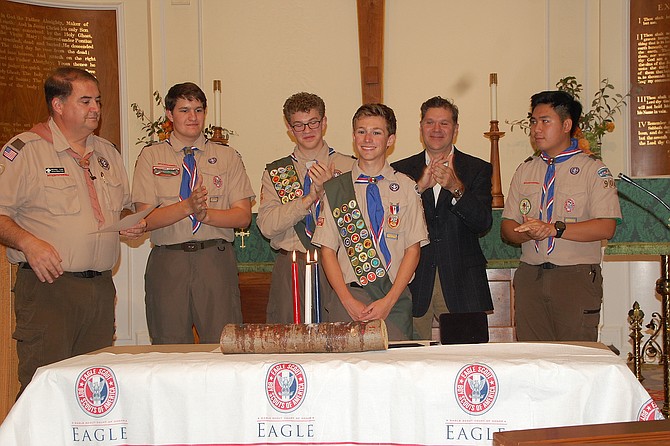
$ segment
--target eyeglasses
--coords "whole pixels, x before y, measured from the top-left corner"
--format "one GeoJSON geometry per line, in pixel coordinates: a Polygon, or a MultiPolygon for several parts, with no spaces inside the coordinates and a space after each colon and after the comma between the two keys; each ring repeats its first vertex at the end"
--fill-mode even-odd
{"type": "Polygon", "coordinates": [[[292,129],[297,132],[303,132],[307,126],[311,129],[316,129],[320,127],[322,120],[313,120],[306,123],[298,122],[294,124],[291,124],[292,129]]]}

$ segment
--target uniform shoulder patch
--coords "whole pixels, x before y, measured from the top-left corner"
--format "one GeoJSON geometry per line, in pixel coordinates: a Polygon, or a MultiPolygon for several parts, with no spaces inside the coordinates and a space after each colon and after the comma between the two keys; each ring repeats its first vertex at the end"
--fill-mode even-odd
{"type": "Polygon", "coordinates": [[[534,156],[530,156],[524,160],[524,163],[532,161],[533,157],[534,156]]]}

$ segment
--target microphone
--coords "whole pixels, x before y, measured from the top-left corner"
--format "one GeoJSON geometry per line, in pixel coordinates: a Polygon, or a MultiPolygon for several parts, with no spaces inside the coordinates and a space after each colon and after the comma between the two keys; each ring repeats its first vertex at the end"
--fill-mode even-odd
{"type": "Polygon", "coordinates": [[[670,207],[660,198],[652,192],[637,183],[623,173],[619,173],[618,176],[620,179],[630,184],[631,184],[640,189],[655,199],[665,207],[670,212],[670,207]]]}

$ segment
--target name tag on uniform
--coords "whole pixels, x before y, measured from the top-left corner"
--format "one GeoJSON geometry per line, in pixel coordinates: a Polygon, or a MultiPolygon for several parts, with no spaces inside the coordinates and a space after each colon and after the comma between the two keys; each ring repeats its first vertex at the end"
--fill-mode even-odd
{"type": "Polygon", "coordinates": [[[173,165],[158,165],[153,167],[153,174],[157,176],[175,176],[179,175],[180,171],[180,167],[173,165]]]}
{"type": "Polygon", "coordinates": [[[45,167],[45,172],[47,176],[62,176],[66,175],[65,168],[63,167],[45,167]]]}

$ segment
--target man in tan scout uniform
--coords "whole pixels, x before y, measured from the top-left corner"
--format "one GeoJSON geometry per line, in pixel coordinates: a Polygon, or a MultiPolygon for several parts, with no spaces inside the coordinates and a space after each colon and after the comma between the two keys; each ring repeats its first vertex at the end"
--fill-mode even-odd
{"type": "MultiPolygon", "coordinates": [[[[352,157],[341,154],[330,148],[323,138],[327,123],[324,101],[316,95],[302,92],[291,96],[284,102],[283,111],[287,128],[295,139],[296,145],[291,155],[270,163],[263,174],[260,204],[257,220],[257,225],[264,236],[270,239],[271,248],[279,251],[274,264],[266,318],[268,323],[293,323],[293,312],[291,272],[292,252],[296,251],[300,277],[301,321],[304,321],[304,278],[306,251],[310,249],[313,257],[316,247],[311,245],[311,238],[316,220],[323,212],[323,183],[334,176],[350,170],[355,161],[352,157]]],[[[322,322],[329,321],[328,309],[333,299],[338,300],[320,267],[321,302],[323,307],[322,322]]]]}
{"type": "MultiPolygon", "coordinates": [[[[101,98],[97,78],[78,68],[63,67],[56,70],[45,82],[45,95],[50,119],[11,139],[3,149],[0,161],[0,241],[8,247],[7,254],[10,263],[19,264],[15,287],[16,338],[19,361],[19,377],[22,393],[38,367],[112,345],[114,333],[114,304],[116,293],[111,270],[117,262],[120,249],[118,232],[96,232],[102,228],[118,222],[122,208],[130,207],[130,191],[125,168],[119,153],[111,143],[94,135],[101,116],[101,98]]],[[[119,234],[133,238],[143,233],[147,222],[143,221],[119,234]]]]}
{"type": "Polygon", "coordinates": [[[251,219],[251,204],[254,194],[240,155],[232,148],[207,140],[203,134],[207,104],[206,96],[197,85],[189,82],[172,86],[165,97],[166,114],[175,129],[167,140],[144,148],[137,161],[134,175],[132,196],[138,210],[161,204],[147,218],[147,229],[152,231],[150,241],[154,244],[147,263],[145,277],[145,299],[147,322],[153,344],[178,344],[194,342],[192,327],[195,326],[201,343],[218,343],[223,327],[227,323],[241,323],[242,319],[236,259],[232,243],[234,239],[234,228],[249,226],[251,219]]]}
{"type": "Polygon", "coordinates": [[[385,319],[390,340],[403,340],[412,338],[412,304],[408,284],[412,279],[419,260],[421,246],[428,243],[428,235],[421,200],[416,183],[404,174],[394,171],[386,160],[387,149],[395,142],[396,122],[393,110],[382,104],[367,104],[360,107],[353,117],[353,138],[360,158],[351,172],[328,181],[324,186],[327,198],[323,217],[319,218],[312,242],[321,248],[326,274],[341,303],[333,312],[339,321],[385,319]]]}
{"type": "Polygon", "coordinates": [[[613,237],[621,213],[615,184],[609,169],[599,160],[582,152],[577,145],[577,140],[571,137],[577,128],[583,106],[568,93],[561,91],[545,91],[531,97],[531,135],[540,154],[529,158],[518,167],[513,177],[502,217],[501,234],[505,240],[522,246],[521,264],[514,274],[516,335],[519,341],[596,341],[603,293],[600,263],[602,259],[601,241],[613,237]]]}

